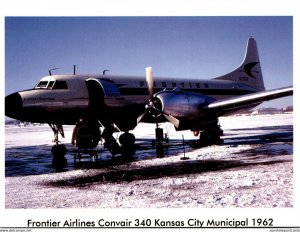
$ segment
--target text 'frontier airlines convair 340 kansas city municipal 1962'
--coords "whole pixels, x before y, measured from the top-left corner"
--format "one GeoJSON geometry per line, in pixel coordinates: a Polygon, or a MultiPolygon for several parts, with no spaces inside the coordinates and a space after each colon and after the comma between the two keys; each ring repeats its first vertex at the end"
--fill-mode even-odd
{"type": "Polygon", "coordinates": [[[5,112],[6,116],[23,121],[49,124],[53,131],[55,144],[52,149],[53,156],[62,156],[66,155],[66,147],[58,141],[58,135],[64,136],[63,125],[75,125],[72,138],[72,143],[78,146],[95,148],[100,140],[104,140],[104,147],[110,151],[113,157],[117,154],[121,154],[125,157],[134,154],[135,148],[135,138],[133,134],[128,132],[135,128],[139,122],[157,123],[164,122],[171,122],[177,130],[191,130],[197,137],[200,133],[199,144],[203,146],[222,143],[220,137],[222,133],[218,121],[218,117],[239,112],[246,109],[252,108],[265,101],[291,95],[293,94],[293,86],[266,91],[265,90],[259,57],[255,38],[249,37],[244,60],[240,66],[228,74],[208,80],[194,79],[177,79],[153,77],[152,67],[146,68],[146,77],[138,77],[106,75],[104,71],[102,75],[76,75],[74,66],[74,75],[53,75],[49,70],[49,76],[43,77],[33,89],[13,93],[5,98],[5,112]],[[123,132],[118,141],[113,137],[113,132],[123,132]]]}

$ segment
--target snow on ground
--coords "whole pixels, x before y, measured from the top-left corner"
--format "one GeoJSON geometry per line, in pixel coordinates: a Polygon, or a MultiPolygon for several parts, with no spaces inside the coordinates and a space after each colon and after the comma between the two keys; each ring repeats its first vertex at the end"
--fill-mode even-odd
{"type": "MultiPolygon", "coordinates": [[[[231,117],[221,118],[220,122],[224,130],[225,145],[214,146],[198,149],[190,149],[185,155],[190,158],[182,161],[182,149],[178,148],[176,154],[161,158],[150,158],[138,160],[128,163],[118,164],[97,168],[90,166],[86,168],[74,169],[59,173],[47,170],[46,174],[32,175],[6,176],[5,181],[5,202],[6,208],[79,208],[152,207],[158,208],[163,207],[293,207],[293,142],[292,115],[278,115],[280,116],[231,117]]],[[[137,137],[144,134],[146,139],[154,133],[148,125],[142,124],[134,131],[137,137]]],[[[41,133],[37,127],[33,130],[28,128],[21,133],[36,134],[43,134],[45,127],[41,128],[41,133]]],[[[7,147],[13,149],[12,135],[6,131],[7,147]]],[[[170,138],[175,132],[169,129],[170,138]]],[[[189,138],[189,132],[184,132],[184,136],[189,138]]],[[[182,134],[181,132],[176,134],[179,140],[182,134]]],[[[13,150],[8,149],[12,155],[13,150]]]]}

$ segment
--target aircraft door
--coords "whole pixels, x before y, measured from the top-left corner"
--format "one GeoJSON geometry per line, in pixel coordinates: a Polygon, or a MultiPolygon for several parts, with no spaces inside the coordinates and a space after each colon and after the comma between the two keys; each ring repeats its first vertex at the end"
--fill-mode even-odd
{"type": "Polygon", "coordinates": [[[87,80],[86,81],[86,85],[88,90],[89,96],[89,110],[92,111],[97,114],[100,113],[100,109],[104,107],[104,93],[103,89],[101,85],[97,79],[89,79],[87,80]]]}
{"type": "Polygon", "coordinates": [[[86,83],[89,94],[89,112],[90,116],[96,117],[101,123],[106,128],[110,127],[115,124],[112,120],[111,113],[111,109],[110,107],[105,100],[109,96],[116,95],[118,92],[116,84],[113,81],[112,83],[106,82],[102,80],[91,78],[87,80],[86,79],[86,83]]]}
{"type": "Polygon", "coordinates": [[[104,92],[105,97],[116,97],[120,96],[120,93],[119,88],[116,83],[111,80],[107,79],[98,79],[97,81],[99,82],[104,92]]]}
{"type": "Polygon", "coordinates": [[[93,110],[95,110],[101,108],[105,106],[109,106],[109,103],[104,100],[107,99],[112,98],[120,96],[120,93],[119,88],[116,83],[111,80],[107,79],[102,79],[90,78],[86,80],[86,84],[88,89],[89,95],[89,108],[93,110]]]}
{"type": "Polygon", "coordinates": [[[117,88],[117,85],[113,82],[91,78],[86,80],[86,84],[89,94],[89,117],[91,118],[95,117],[101,123],[104,128],[104,130],[101,136],[104,140],[104,146],[111,152],[113,156],[119,152],[120,148],[114,137],[112,135],[115,130],[114,123],[111,117],[109,107],[105,103],[105,97],[109,97],[116,96],[119,92],[117,88]]]}

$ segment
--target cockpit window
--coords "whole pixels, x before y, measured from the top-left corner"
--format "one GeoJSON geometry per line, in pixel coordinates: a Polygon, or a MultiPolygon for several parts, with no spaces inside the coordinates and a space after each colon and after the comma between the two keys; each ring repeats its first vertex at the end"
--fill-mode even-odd
{"type": "Polygon", "coordinates": [[[41,81],[36,85],[35,89],[68,89],[66,81],[41,81]]]}
{"type": "Polygon", "coordinates": [[[49,81],[41,81],[37,84],[36,88],[47,88],[48,82],[49,81]]]}
{"type": "Polygon", "coordinates": [[[54,81],[50,81],[47,87],[48,88],[52,89],[51,88],[53,87],[54,81]]]}
{"type": "Polygon", "coordinates": [[[56,81],[53,87],[53,89],[68,89],[66,81],[56,81]]]}

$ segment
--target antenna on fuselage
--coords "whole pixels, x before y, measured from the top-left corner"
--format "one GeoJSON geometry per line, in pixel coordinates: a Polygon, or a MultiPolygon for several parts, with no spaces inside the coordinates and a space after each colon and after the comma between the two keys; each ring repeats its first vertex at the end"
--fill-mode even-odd
{"type": "Polygon", "coordinates": [[[54,69],[49,69],[48,72],[49,72],[49,76],[52,76],[52,71],[59,69],[60,68],[52,68],[54,69]]]}
{"type": "Polygon", "coordinates": [[[102,73],[103,73],[104,76],[106,72],[111,71],[106,69],[105,70],[104,69],[102,73]]]}

